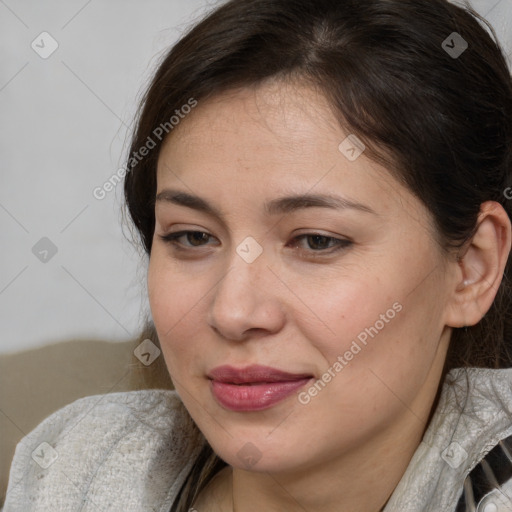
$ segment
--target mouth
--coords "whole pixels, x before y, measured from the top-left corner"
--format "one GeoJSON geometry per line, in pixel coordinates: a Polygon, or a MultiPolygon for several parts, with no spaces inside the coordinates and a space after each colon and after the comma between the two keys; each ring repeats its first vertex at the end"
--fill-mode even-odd
{"type": "Polygon", "coordinates": [[[236,368],[226,365],[213,369],[208,375],[211,391],[215,399],[223,408],[233,411],[241,412],[246,411],[257,411],[269,408],[280,402],[305,385],[314,378],[312,374],[302,373],[292,373],[265,366],[255,365],[243,368],[236,368]]]}
{"type": "Polygon", "coordinates": [[[208,374],[208,378],[214,381],[238,385],[250,385],[281,382],[287,382],[300,380],[306,378],[312,378],[313,375],[305,373],[292,373],[266,366],[257,365],[253,365],[243,368],[235,368],[228,365],[224,365],[215,368],[208,374]]]}

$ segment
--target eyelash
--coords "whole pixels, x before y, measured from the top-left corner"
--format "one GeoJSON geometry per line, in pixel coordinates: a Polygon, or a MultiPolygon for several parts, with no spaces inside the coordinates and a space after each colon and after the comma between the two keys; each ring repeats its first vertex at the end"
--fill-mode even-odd
{"type": "MultiPolygon", "coordinates": [[[[336,242],[334,248],[317,250],[308,250],[300,249],[301,252],[306,252],[314,257],[319,256],[326,256],[347,248],[352,245],[352,241],[345,239],[340,239],[316,233],[305,233],[292,239],[293,242],[310,237],[318,237],[336,242]]],[[[177,242],[178,239],[186,235],[194,234],[195,233],[204,234],[210,237],[213,237],[206,232],[198,231],[179,231],[181,232],[172,233],[165,235],[159,235],[160,239],[167,243],[174,245],[179,250],[187,251],[196,247],[202,247],[202,245],[196,246],[187,246],[183,247],[181,243],[177,242]]]]}

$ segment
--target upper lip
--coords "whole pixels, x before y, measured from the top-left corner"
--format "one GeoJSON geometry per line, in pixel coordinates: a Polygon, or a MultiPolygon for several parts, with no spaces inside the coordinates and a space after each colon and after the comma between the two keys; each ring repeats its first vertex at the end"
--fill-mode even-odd
{"type": "Polygon", "coordinates": [[[298,374],[286,372],[275,368],[259,365],[253,365],[241,368],[237,368],[227,365],[223,365],[213,369],[208,375],[208,378],[219,382],[226,383],[240,384],[245,383],[255,383],[276,382],[293,381],[312,377],[312,374],[302,373],[298,374]]]}

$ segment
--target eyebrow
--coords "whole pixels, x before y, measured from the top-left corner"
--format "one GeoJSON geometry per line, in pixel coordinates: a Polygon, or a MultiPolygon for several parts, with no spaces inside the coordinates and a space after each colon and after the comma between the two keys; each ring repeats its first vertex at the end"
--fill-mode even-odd
{"type": "MultiPolygon", "coordinates": [[[[265,204],[265,213],[270,216],[280,214],[288,214],[301,209],[315,207],[327,208],[340,210],[347,209],[354,209],[363,212],[379,216],[372,208],[361,203],[355,202],[343,197],[326,194],[297,194],[274,199],[265,204]]],[[[223,219],[223,215],[221,211],[201,197],[181,191],[169,189],[165,189],[156,195],[156,202],[162,201],[197,210],[221,220],[223,219]]]]}

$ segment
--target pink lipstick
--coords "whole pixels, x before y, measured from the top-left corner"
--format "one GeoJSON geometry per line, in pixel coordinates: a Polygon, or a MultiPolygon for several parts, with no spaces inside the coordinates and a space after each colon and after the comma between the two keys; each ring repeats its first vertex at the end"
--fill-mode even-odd
{"type": "Polygon", "coordinates": [[[306,384],[313,376],[309,374],[294,374],[266,366],[254,365],[238,369],[224,364],[212,370],[207,377],[211,380],[212,394],[220,405],[230,410],[237,411],[255,411],[267,409],[284,399],[306,384]]]}

